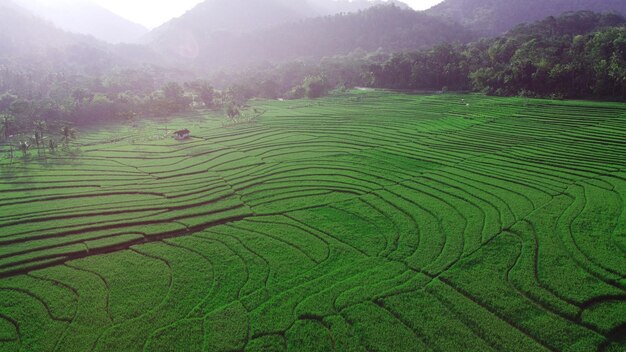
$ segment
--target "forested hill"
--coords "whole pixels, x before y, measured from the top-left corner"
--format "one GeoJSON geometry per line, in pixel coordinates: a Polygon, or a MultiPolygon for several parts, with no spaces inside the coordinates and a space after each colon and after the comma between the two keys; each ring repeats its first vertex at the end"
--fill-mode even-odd
{"type": "Polygon", "coordinates": [[[150,48],[136,45],[113,45],[98,40],[90,36],[67,32],[57,27],[52,23],[38,17],[11,1],[7,0],[0,0],[0,67],[18,71],[39,72],[43,74],[58,73],[97,75],[102,74],[117,66],[134,66],[155,63],[160,63],[160,59],[150,48]]]}
{"type": "Polygon", "coordinates": [[[548,16],[558,16],[566,12],[586,10],[601,13],[613,11],[626,16],[626,0],[620,0],[445,0],[444,2],[426,11],[430,15],[448,18],[459,22],[484,35],[492,36],[503,33],[522,23],[538,21],[548,16]]]}
{"type": "Polygon", "coordinates": [[[3,0],[0,4],[1,19],[0,24],[0,61],[6,65],[26,66],[30,64],[45,67],[56,68],[57,61],[66,58],[61,54],[72,47],[85,46],[93,48],[103,47],[99,43],[87,37],[68,33],[35,16],[9,1],[3,0]]]}
{"type": "MultiPolygon", "coordinates": [[[[282,39],[281,30],[294,30],[299,34],[305,31],[309,31],[311,26],[325,26],[328,21],[307,22],[303,27],[298,26],[305,20],[343,14],[355,13],[375,7],[393,5],[400,9],[411,11],[409,6],[397,0],[385,1],[379,0],[206,0],[182,16],[166,23],[144,36],[141,42],[174,59],[175,64],[177,59],[196,59],[201,55],[200,63],[205,64],[210,59],[212,65],[227,63],[253,61],[254,57],[247,57],[248,53],[260,56],[260,60],[266,59],[268,55],[259,52],[258,45],[272,39],[278,34],[282,39]]],[[[295,45],[288,41],[285,46],[268,46],[261,51],[286,51],[295,45]]],[[[323,34],[324,28],[314,28],[318,35],[334,35],[329,27],[323,34]]],[[[343,49],[354,49],[354,45],[348,45],[343,49]]],[[[314,43],[309,43],[310,49],[315,49],[314,43]]],[[[277,54],[278,59],[284,58],[277,54]]],[[[303,45],[307,43],[296,43],[303,45]]]]}
{"type": "Polygon", "coordinates": [[[163,37],[175,36],[181,33],[187,33],[198,37],[210,35],[216,32],[243,33],[263,29],[282,24],[297,22],[304,19],[344,13],[356,12],[372,7],[384,4],[393,4],[404,9],[409,9],[409,6],[397,0],[386,1],[382,0],[248,0],[205,0],[179,18],[173,19],[152,31],[144,38],[144,42],[156,42],[161,41],[163,37]]]}
{"type": "Polygon", "coordinates": [[[626,0],[448,0],[426,12],[415,12],[402,3],[395,5],[380,5],[381,1],[358,0],[353,2],[326,0],[207,0],[180,18],[173,20],[152,32],[145,38],[145,42],[164,56],[171,59],[170,64],[196,67],[206,72],[224,69],[240,69],[251,64],[284,62],[292,60],[313,59],[344,54],[360,49],[367,51],[375,51],[379,48],[387,52],[414,50],[432,46],[444,42],[466,42],[477,39],[482,36],[491,37],[501,34],[521,23],[537,21],[551,15],[558,16],[567,11],[584,10],[599,12],[615,11],[626,15],[626,0]],[[343,12],[332,16],[322,16],[337,12],[343,12]],[[368,9],[349,13],[373,5],[368,9]]]}
{"type": "Polygon", "coordinates": [[[217,74],[210,80],[221,85],[227,84],[248,97],[316,97],[337,88],[361,86],[366,87],[418,91],[470,91],[483,92],[490,95],[582,99],[594,98],[626,101],[626,18],[616,14],[600,14],[584,11],[547,18],[538,22],[519,26],[500,37],[480,40],[465,44],[446,43],[418,51],[400,52],[394,54],[357,52],[341,57],[327,58],[316,65],[290,63],[263,70],[253,69],[229,75],[217,74]]]}
{"type": "Polygon", "coordinates": [[[14,0],[18,5],[28,10],[39,17],[51,22],[56,26],[62,29],[75,33],[90,35],[98,39],[111,43],[129,43],[137,41],[142,36],[148,32],[147,28],[123,18],[95,3],[88,1],[60,0],[51,1],[47,0],[14,0]]]}
{"type": "Polygon", "coordinates": [[[34,15],[10,1],[6,0],[0,0],[0,13],[1,15],[0,26],[0,53],[4,56],[15,55],[19,55],[25,52],[37,51],[49,47],[63,48],[72,43],[83,41],[88,39],[80,36],[70,35],[61,30],[56,28],[43,20],[35,17],[34,15]]]}
{"type": "Polygon", "coordinates": [[[379,48],[389,52],[420,49],[444,42],[467,42],[475,37],[459,24],[393,5],[380,5],[357,13],[343,14],[309,19],[294,23],[284,24],[263,30],[239,34],[225,31],[204,35],[197,35],[192,32],[180,32],[176,34],[162,36],[155,46],[160,51],[168,55],[191,60],[194,64],[207,70],[214,70],[222,67],[235,68],[250,64],[266,62],[283,62],[296,59],[314,59],[348,53],[358,49],[375,52],[379,48]]]}
{"type": "Polygon", "coordinates": [[[343,0],[344,1],[330,0],[307,0],[319,15],[330,15],[344,13],[357,12],[375,6],[386,4],[393,4],[403,9],[410,9],[410,6],[403,2],[398,0],[353,0],[349,1],[343,0]]]}
{"type": "Polygon", "coordinates": [[[533,24],[520,25],[502,37],[475,42],[465,45],[442,45],[430,50],[394,55],[383,65],[372,65],[368,67],[372,87],[412,89],[441,89],[445,87],[455,90],[473,90],[495,95],[564,98],[593,98],[626,100],[626,18],[616,14],[599,14],[583,11],[545,19],[533,24]]]}

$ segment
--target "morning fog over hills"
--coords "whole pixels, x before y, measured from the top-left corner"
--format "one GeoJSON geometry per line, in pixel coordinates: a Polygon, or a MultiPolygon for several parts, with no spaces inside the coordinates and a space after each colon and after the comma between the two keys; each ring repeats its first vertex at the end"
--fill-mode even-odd
{"type": "Polygon", "coordinates": [[[530,351],[626,351],[626,4],[623,0],[410,0],[402,1],[337,0],[0,0],[0,352],[149,351],[299,352],[530,351]]]}

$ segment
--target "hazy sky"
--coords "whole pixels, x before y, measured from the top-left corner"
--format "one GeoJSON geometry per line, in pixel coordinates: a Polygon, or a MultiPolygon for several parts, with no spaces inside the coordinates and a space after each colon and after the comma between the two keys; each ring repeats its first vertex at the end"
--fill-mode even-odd
{"type": "Polygon", "coordinates": [[[429,8],[443,1],[444,0],[404,0],[403,2],[407,3],[415,9],[418,10],[424,10],[429,8]]]}
{"type": "MultiPolygon", "coordinates": [[[[204,0],[93,0],[96,2],[121,16],[150,28],[154,28],[172,18],[180,16],[197,4],[204,0]]],[[[403,0],[414,8],[420,10],[428,8],[442,1],[443,0],[403,0]]]]}
{"type": "Polygon", "coordinates": [[[172,18],[180,16],[200,2],[204,0],[93,0],[102,6],[123,17],[145,26],[149,28],[153,28],[167,21],[172,18]]]}

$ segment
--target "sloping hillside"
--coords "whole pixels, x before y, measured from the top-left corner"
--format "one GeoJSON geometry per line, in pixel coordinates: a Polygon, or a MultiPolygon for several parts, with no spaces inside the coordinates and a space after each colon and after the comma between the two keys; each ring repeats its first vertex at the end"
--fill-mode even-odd
{"type": "Polygon", "coordinates": [[[389,5],[376,7],[356,13],[314,18],[247,33],[240,33],[221,31],[199,33],[193,30],[168,31],[152,44],[158,51],[170,56],[191,61],[205,69],[214,69],[222,67],[238,67],[242,65],[267,61],[278,62],[297,59],[316,58],[348,53],[358,49],[374,51],[380,48],[389,52],[422,48],[443,42],[467,41],[473,38],[471,34],[458,24],[418,12],[389,5]]]}
{"type": "Polygon", "coordinates": [[[57,28],[43,20],[36,17],[8,0],[0,1],[0,49],[0,56],[4,57],[43,52],[51,48],[64,48],[70,45],[88,41],[88,38],[67,33],[62,30],[57,28]]]}
{"type": "Polygon", "coordinates": [[[131,43],[136,41],[142,36],[148,32],[148,29],[140,25],[127,20],[96,4],[87,1],[67,0],[48,1],[44,0],[16,0],[17,3],[34,14],[51,22],[58,27],[68,31],[82,34],[91,35],[96,38],[111,43],[131,43]]]}
{"type": "Polygon", "coordinates": [[[523,0],[447,0],[427,11],[430,15],[446,17],[459,22],[485,35],[496,35],[508,31],[520,23],[533,22],[549,16],[557,16],[565,12],[585,10],[597,12],[607,12],[614,11],[626,16],[626,0],[523,0]]]}
{"type": "Polygon", "coordinates": [[[127,66],[142,63],[154,63],[160,59],[148,48],[135,45],[114,45],[99,41],[89,36],[66,32],[49,22],[37,17],[9,0],[0,0],[0,65],[16,69],[32,69],[43,72],[61,72],[94,74],[104,72],[117,65],[127,66]]]}

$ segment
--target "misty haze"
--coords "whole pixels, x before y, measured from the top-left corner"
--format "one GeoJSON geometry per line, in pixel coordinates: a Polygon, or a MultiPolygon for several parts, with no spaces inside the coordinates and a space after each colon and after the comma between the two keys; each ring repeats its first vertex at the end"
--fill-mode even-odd
{"type": "Polygon", "coordinates": [[[626,0],[0,0],[0,352],[329,352],[626,351],[626,0]]]}

